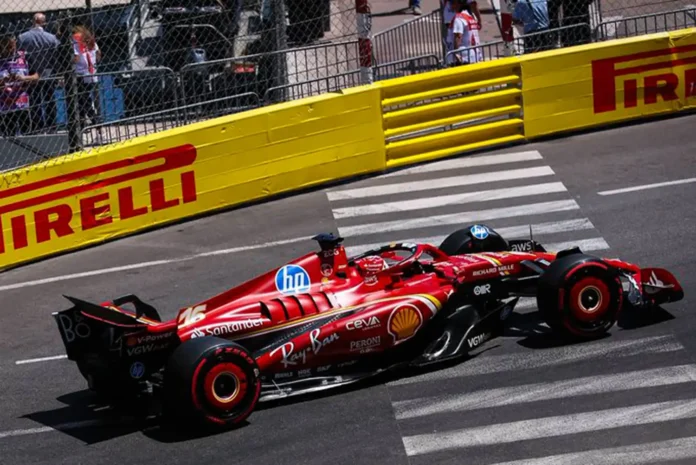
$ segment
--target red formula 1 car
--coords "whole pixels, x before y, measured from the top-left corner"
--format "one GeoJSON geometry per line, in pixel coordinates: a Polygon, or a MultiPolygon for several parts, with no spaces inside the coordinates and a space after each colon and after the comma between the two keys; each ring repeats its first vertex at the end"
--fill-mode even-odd
{"type": "Polygon", "coordinates": [[[208,425],[230,426],[240,423],[251,414],[258,402],[327,389],[357,381],[396,367],[422,366],[464,357],[491,338],[501,335],[507,320],[521,296],[536,297],[539,312],[550,328],[569,338],[589,339],[602,335],[615,324],[619,311],[654,306],[683,299],[683,289],[671,273],[661,268],[643,268],[615,259],[602,259],[587,255],[576,248],[550,254],[535,240],[506,240],[486,225],[475,225],[454,232],[438,247],[426,244],[394,243],[348,259],[341,239],[329,234],[316,236],[320,249],[200,303],[181,310],[173,320],[162,322],[156,309],[132,295],[99,305],[72,298],[73,308],[54,314],[70,360],[74,361],[92,389],[117,400],[158,399],[163,412],[179,419],[197,419],[208,425]],[[122,308],[130,302],[133,312],[122,308]]]}

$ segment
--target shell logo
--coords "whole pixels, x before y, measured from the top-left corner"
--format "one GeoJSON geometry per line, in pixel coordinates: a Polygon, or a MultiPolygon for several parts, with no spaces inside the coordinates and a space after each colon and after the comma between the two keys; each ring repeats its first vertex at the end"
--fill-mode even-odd
{"type": "Polygon", "coordinates": [[[413,336],[420,328],[423,322],[423,318],[419,309],[415,306],[411,304],[402,304],[393,311],[388,322],[388,331],[393,337],[395,342],[403,341],[413,336]]]}

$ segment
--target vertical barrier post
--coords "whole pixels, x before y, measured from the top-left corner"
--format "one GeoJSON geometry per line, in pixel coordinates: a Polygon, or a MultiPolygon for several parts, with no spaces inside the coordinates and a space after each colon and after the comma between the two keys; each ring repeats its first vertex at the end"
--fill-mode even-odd
{"type": "Polygon", "coordinates": [[[287,55],[284,51],[287,50],[287,36],[285,0],[272,0],[272,11],[274,26],[273,32],[274,34],[274,47],[275,55],[273,56],[274,66],[274,77],[272,86],[280,86],[288,84],[287,55]]]}
{"type": "Polygon", "coordinates": [[[360,78],[361,84],[371,84],[373,81],[371,30],[371,21],[370,10],[368,0],[356,0],[356,9],[358,36],[359,57],[360,67],[360,78]]]}

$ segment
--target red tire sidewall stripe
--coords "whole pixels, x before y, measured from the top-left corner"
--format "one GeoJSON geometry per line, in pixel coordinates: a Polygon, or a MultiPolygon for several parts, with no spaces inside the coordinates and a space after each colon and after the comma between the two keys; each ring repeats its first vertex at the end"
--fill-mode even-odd
{"type": "Polygon", "coordinates": [[[203,408],[197,393],[198,389],[197,388],[197,380],[199,376],[200,372],[205,364],[207,363],[207,359],[203,359],[199,364],[195,370],[192,379],[191,390],[192,396],[192,400],[195,408],[199,410],[203,410],[203,408]]]}

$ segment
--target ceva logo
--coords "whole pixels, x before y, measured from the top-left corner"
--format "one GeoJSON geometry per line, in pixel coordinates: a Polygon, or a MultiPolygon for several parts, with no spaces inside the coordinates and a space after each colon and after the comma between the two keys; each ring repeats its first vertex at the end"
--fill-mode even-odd
{"type": "Polygon", "coordinates": [[[286,265],[279,269],[275,277],[276,288],[283,294],[294,294],[308,292],[310,288],[311,284],[309,275],[305,269],[298,265],[286,265]]]}

